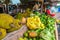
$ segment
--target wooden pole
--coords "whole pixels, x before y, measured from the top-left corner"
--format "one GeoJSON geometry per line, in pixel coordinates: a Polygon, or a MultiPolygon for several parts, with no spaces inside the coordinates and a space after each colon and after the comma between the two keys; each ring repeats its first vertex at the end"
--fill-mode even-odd
{"type": "Polygon", "coordinates": [[[6,13],[8,13],[8,5],[10,1],[11,0],[5,0],[6,8],[6,13]]]}
{"type": "Polygon", "coordinates": [[[55,24],[55,30],[56,28],[55,32],[56,40],[58,40],[58,32],[56,22],[55,24]]]}

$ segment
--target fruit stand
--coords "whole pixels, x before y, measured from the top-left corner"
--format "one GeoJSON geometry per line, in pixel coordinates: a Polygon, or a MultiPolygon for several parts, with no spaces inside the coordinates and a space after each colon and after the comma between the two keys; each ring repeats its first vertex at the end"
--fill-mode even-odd
{"type": "MultiPolygon", "coordinates": [[[[23,30],[23,31],[26,31],[26,26],[25,25],[22,28],[14,32],[10,33],[3,40],[18,40],[18,38],[20,38],[22,34],[21,32],[23,30]],[[15,35],[13,35],[14,33],[15,35]],[[19,37],[17,38],[17,37],[19,37]],[[25,28],[25,29],[24,28],[25,28]],[[23,29],[24,29],[24,30],[23,29]]],[[[56,34],[56,40],[58,40],[58,36],[57,36],[59,34],[57,33],[57,27],[55,33],[56,34]]]]}
{"type": "MultiPolygon", "coordinates": [[[[57,31],[56,18],[49,14],[48,10],[47,12],[42,12],[43,11],[43,7],[42,8],[40,13],[38,10],[33,10],[33,9],[27,8],[28,9],[22,10],[22,12],[17,12],[14,16],[11,15],[6,13],[2,13],[0,14],[0,40],[58,40],[58,31],[57,31]]],[[[39,6],[36,7],[36,5],[33,6],[33,8],[35,9],[35,8],[38,9],[39,8],[39,6]]],[[[41,6],[43,6],[43,1],[41,6]]],[[[37,0],[35,0],[36,2],[37,0]]],[[[41,2],[42,0],[40,1],[41,2]]],[[[39,1],[39,0],[38,1],[39,1]]],[[[38,5],[38,4],[37,4],[38,5]]],[[[15,13],[15,12],[14,12],[15,13]]]]}
{"type": "Polygon", "coordinates": [[[5,40],[58,40],[57,31],[57,27],[55,26],[56,20],[56,19],[49,15],[45,14],[46,13],[40,14],[39,12],[35,11],[36,12],[30,11],[27,9],[25,13],[21,14],[23,13],[18,13],[15,18],[14,18],[8,14],[2,13],[4,14],[0,14],[0,18],[1,16],[0,21],[1,25],[0,23],[1,32],[0,30],[1,33],[2,35],[0,39],[4,38],[2,39],[5,40]],[[4,33],[3,35],[2,33],[3,31],[4,33]],[[28,15],[28,16],[27,17],[27,15],[28,15]],[[8,19],[8,17],[9,17],[9,18],[8,19]],[[5,19],[5,20],[4,21],[4,19],[5,19]],[[8,23],[7,24],[7,22],[8,22],[8,23]],[[3,26],[3,24],[4,24],[4,25],[3,26]],[[55,36],[55,34],[56,34],[56,35],[55,36]]]}

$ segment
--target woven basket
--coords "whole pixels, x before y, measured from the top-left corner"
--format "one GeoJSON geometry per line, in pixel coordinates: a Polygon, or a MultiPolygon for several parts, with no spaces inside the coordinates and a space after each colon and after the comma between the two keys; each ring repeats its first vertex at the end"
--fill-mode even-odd
{"type": "MultiPolygon", "coordinates": [[[[23,24],[22,28],[19,29],[19,30],[9,33],[8,34],[4,39],[1,40],[18,40],[18,38],[23,37],[24,31],[25,33],[28,29],[25,24],[24,26],[23,24]]],[[[55,23],[55,28],[56,28],[55,32],[56,40],[58,40],[58,33],[56,24],[55,23]]]]}

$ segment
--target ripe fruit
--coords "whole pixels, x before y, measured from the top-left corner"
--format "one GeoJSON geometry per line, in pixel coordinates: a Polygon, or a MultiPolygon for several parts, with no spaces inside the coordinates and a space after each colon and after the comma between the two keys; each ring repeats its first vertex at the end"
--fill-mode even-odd
{"type": "Polygon", "coordinates": [[[28,33],[26,33],[28,32],[24,33],[24,37],[28,37],[28,33]]]}
{"type": "Polygon", "coordinates": [[[24,17],[22,17],[21,22],[23,24],[27,23],[26,22],[26,18],[24,17]]]}
{"type": "Polygon", "coordinates": [[[24,38],[19,38],[19,40],[24,40],[24,38]]]}
{"type": "Polygon", "coordinates": [[[2,28],[0,28],[0,40],[3,39],[6,35],[6,30],[2,28]]]}
{"type": "Polygon", "coordinates": [[[13,22],[14,18],[8,14],[0,14],[0,27],[6,29],[10,29],[10,27],[11,29],[10,24],[13,22]]]}
{"type": "Polygon", "coordinates": [[[8,32],[12,32],[16,30],[20,29],[21,25],[20,23],[19,25],[20,20],[16,19],[15,19],[11,26],[13,26],[11,28],[6,31],[8,32]]]}
{"type": "Polygon", "coordinates": [[[30,32],[29,35],[31,37],[36,37],[37,35],[37,33],[35,32],[30,32]]]}
{"type": "Polygon", "coordinates": [[[27,27],[30,29],[38,29],[36,28],[44,29],[45,28],[44,24],[42,24],[39,17],[37,16],[31,16],[33,17],[28,17],[27,20],[27,27]]]}

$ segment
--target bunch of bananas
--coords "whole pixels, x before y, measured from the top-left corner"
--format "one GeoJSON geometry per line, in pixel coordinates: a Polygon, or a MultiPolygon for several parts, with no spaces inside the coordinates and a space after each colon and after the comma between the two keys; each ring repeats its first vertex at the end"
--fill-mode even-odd
{"type": "Polygon", "coordinates": [[[0,28],[0,40],[5,37],[7,33],[6,34],[6,29],[0,28]]]}
{"type": "Polygon", "coordinates": [[[16,17],[17,19],[21,19],[23,17],[29,17],[31,13],[34,13],[31,11],[30,10],[28,7],[25,11],[26,12],[20,13],[21,12],[17,13],[16,17]]]}
{"type": "Polygon", "coordinates": [[[45,28],[44,24],[42,24],[39,17],[37,16],[31,16],[33,17],[28,17],[27,20],[27,27],[30,29],[38,29],[36,28],[44,29],[45,28]]]}
{"type": "Polygon", "coordinates": [[[12,23],[13,23],[14,18],[11,16],[7,14],[0,14],[0,27],[7,29],[12,28],[8,25],[12,23]]]}
{"type": "Polygon", "coordinates": [[[20,24],[20,20],[16,19],[14,19],[13,23],[14,24],[10,26],[14,26],[9,29],[7,29],[7,32],[10,32],[20,29],[20,27],[23,25],[20,24]]]}
{"type": "Polygon", "coordinates": [[[6,36],[7,32],[11,32],[16,30],[20,28],[21,26],[22,25],[18,23],[20,23],[20,20],[19,19],[15,19],[11,16],[8,14],[2,13],[4,14],[0,14],[0,40],[6,36]]]}

